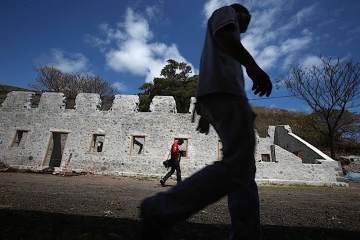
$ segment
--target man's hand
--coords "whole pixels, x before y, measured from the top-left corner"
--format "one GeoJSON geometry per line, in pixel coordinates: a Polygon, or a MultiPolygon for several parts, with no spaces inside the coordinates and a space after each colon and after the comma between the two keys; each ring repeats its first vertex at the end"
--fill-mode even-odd
{"type": "Polygon", "coordinates": [[[209,123],[204,117],[200,117],[198,125],[196,129],[196,131],[199,131],[201,133],[205,133],[206,136],[209,132],[209,123]]]}
{"type": "Polygon", "coordinates": [[[252,78],[253,83],[252,90],[256,96],[260,92],[259,96],[262,97],[265,93],[268,98],[270,96],[272,89],[272,85],[271,81],[269,77],[260,67],[256,66],[257,67],[250,67],[246,68],[247,75],[248,75],[251,80],[252,78]]]}

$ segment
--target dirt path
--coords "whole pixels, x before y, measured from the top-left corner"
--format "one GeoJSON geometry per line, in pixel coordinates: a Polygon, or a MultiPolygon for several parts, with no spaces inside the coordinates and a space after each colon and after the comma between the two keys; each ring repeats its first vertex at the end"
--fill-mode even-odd
{"type": "MultiPolygon", "coordinates": [[[[140,239],[141,223],[139,217],[139,205],[141,200],[156,193],[170,188],[175,182],[169,181],[169,186],[162,188],[157,180],[104,176],[80,176],[64,177],[56,175],[21,173],[0,173],[0,239],[140,239]]],[[[261,221],[264,227],[264,234],[266,239],[360,239],[360,188],[356,184],[348,188],[306,187],[260,187],[261,221]]],[[[229,218],[226,197],[193,216],[187,221],[176,226],[169,234],[169,239],[201,239],[228,239],[229,218]]]]}

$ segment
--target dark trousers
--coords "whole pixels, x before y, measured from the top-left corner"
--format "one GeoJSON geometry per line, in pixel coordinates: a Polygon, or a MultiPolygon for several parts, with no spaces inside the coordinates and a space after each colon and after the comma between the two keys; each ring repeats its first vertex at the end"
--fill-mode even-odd
{"type": "Polygon", "coordinates": [[[164,176],[162,180],[165,182],[163,183],[165,183],[167,179],[173,175],[176,169],[177,182],[179,182],[177,183],[181,182],[181,176],[180,163],[180,159],[178,158],[171,158],[172,166],[171,165],[171,170],[164,176]]]}
{"type": "Polygon", "coordinates": [[[254,115],[246,98],[229,94],[225,95],[212,95],[200,100],[198,104],[202,116],[206,118],[216,131],[221,139],[223,147],[223,159],[205,167],[169,190],[158,194],[143,201],[142,214],[144,220],[143,239],[157,238],[161,239],[162,231],[180,220],[184,220],[208,205],[227,195],[228,199],[228,206],[231,218],[230,240],[251,239],[261,239],[261,230],[259,208],[259,201],[257,185],[255,181],[255,174],[256,170],[254,157],[255,137],[253,122],[254,115]]]}

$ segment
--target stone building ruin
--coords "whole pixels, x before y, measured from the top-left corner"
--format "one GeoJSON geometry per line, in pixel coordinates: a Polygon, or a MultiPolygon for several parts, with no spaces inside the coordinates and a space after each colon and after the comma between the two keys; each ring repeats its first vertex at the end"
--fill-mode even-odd
{"type": "MultiPolygon", "coordinates": [[[[107,111],[100,111],[101,100],[98,94],[81,93],[77,95],[75,109],[65,109],[65,96],[61,93],[46,92],[41,95],[40,103],[37,108],[30,107],[35,93],[29,92],[10,92],[0,108],[0,161],[14,168],[23,169],[35,169],[39,170],[52,166],[58,171],[87,172],[99,174],[158,177],[164,175],[167,171],[161,163],[168,158],[170,146],[175,139],[183,139],[181,167],[183,176],[186,177],[215,161],[221,160],[221,142],[212,127],[208,135],[200,134],[195,131],[197,123],[190,122],[193,105],[189,105],[189,113],[177,113],[175,99],[171,96],[156,96],[152,101],[149,112],[138,112],[139,99],[137,95],[115,95],[112,107],[107,111]]],[[[302,139],[292,133],[290,126],[269,126],[267,130],[267,138],[261,138],[256,134],[257,144],[255,154],[257,169],[256,180],[260,183],[330,185],[336,185],[345,186],[340,164],[335,161],[302,139]]],[[[191,98],[192,104],[196,98],[191,98]]]]}

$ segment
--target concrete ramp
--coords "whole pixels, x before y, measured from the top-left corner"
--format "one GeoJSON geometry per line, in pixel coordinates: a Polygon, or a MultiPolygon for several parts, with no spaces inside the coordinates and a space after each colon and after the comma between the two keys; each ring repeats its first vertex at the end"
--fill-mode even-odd
{"type": "Polygon", "coordinates": [[[335,161],[335,160],[325,154],[315,147],[298,136],[291,132],[289,132],[289,135],[296,139],[300,142],[302,143],[310,149],[322,157],[323,159],[328,160],[335,161]]]}

